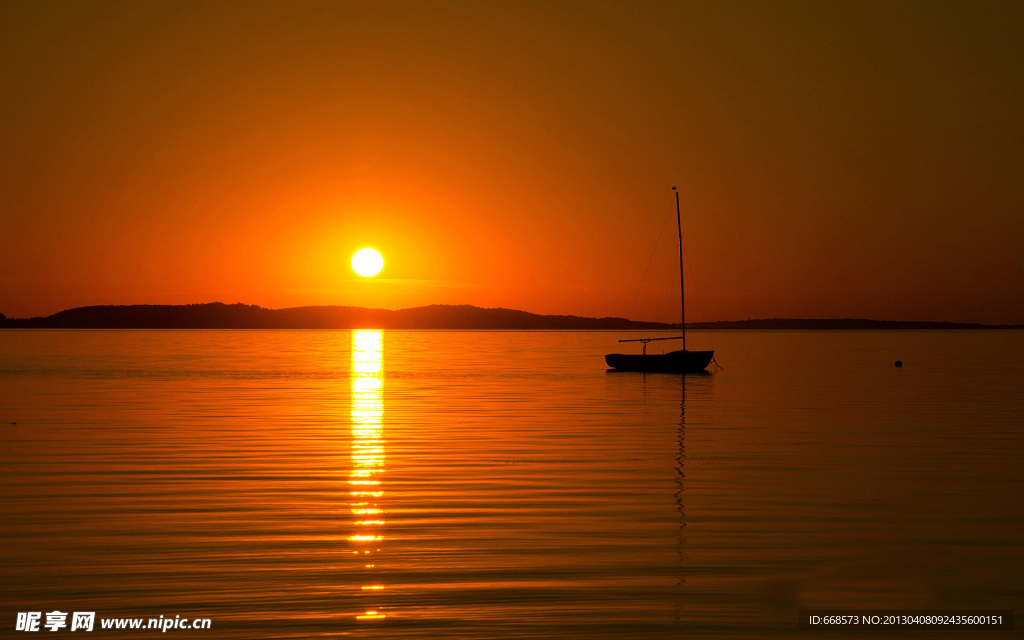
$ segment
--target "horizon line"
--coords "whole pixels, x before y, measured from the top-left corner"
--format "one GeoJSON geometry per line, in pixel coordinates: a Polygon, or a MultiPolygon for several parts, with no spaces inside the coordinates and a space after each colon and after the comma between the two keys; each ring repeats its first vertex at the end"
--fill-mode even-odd
{"type": "MultiPolygon", "coordinates": [[[[21,322],[41,321],[54,318],[63,314],[90,309],[124,309],[153,307],[170,308],[208,307],[216,306],[239,307],[270,312],[292,311],[306,309],[346,309],[370,312],[398,313],[431,308],[465,308],[483,311],[504,311],[538,317],[559,318],[573,318],[581,320],[603,321],[607,320],[622,321],[632,324],[664,325],[666,329],[679,328],[681,323],[647,320],[634,320],[617,316],[584,316],[573,314],[556,314],[538,313],[506,307],[483,307],[471,304],[443,304],[439,303],[394,309],[379,307],[361,307],[353,305],[305,305],[290,307],[273,308],[240,302],[230,303],[215,301],[209,302],[174,304],[107,304],[87,305],[65,309],[46,316],[37,316],[17,318],[7,316],[0,312],[0,321],[4,324],[10,321],[21,322]]],[[[862,323],[897,325],[940,325],[952,327],[969,328],[1015,329],[1024,328],[1024,324],[986,324],[982,323],[927,320],[885,320],[850,317],[816,318],[780,317],[767,318],[748,318],[744,320],[707,320],[686,322],[686,327],[709,328],[713,325],[739,325],[773,323],[862,323]]]]}

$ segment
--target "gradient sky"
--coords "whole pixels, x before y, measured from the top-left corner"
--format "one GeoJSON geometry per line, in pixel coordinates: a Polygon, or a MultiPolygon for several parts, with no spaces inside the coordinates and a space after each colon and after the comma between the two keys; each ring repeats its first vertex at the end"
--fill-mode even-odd
{"type": "Polygon", "coordinates": [[[666,215],[672,214],[631,318],[678,320],[673,185],[682,191],[684,243],[695,278],[688,281],[688,321],[772,317],[846,317],[1024,323],[1024,4],[923,2],[315,3],[4,2],[0,10],[0,311],[10,317],[42,315],[85,304],[243,302],[271,307],[329,304],[398,308],[434,303],[461,303],[580,315],[627,316],[666,215]],[[364,245],[378,248],[388,261],[380,277],[365,281],[350,270],[349,256],[364,245]]]}

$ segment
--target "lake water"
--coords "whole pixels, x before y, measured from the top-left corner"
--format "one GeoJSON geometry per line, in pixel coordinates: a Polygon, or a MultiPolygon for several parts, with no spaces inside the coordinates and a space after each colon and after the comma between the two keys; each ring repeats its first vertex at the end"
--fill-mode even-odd
{"type": "Polygon", "coordinates": [[[358,638],[793,637],[801,608],[1024,609],[1024,332],[723,332],[693,336],[690,349],[713,343],[722,368],[708,375],[608,373],[601,355],[619,349],[617,332],[52,331],[0,330],[2,626],[13,630],[17,611],[97,611],[97,617],[202,617],[211,619],[210,631],[171,630],[172,635],[250,638],[345,636],[358,638]]]}

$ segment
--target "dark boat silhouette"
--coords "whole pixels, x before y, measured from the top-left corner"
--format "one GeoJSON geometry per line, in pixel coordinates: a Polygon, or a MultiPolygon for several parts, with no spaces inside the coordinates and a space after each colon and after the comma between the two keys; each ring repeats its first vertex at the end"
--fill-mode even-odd
{"type": "MultiPolygon", "coordinates": [[[[713,357],[714,351],[689,351],[685,349],[661,354],[626,354],[606,354],[605,359],[608,366],[619,371],[660,372],[671,373],[694,373],[704,371],[709,365],[713,357]]],[[[643,341],[669,339],[673,338],[652,338],[643,341]]],[[[630,342],[635,340],[623,340],[622,342],[630,342]]]]}
{"type": "Polygon", "coordinates": [[[683,264],[681,218],[678,191],[673,187],[675,193],[679,244],[681,311],[682,311],[681,326],[682,335],[662,338],[646,338],[619,340],[619,342],[641,342],[643,346],[643,354],[607,354],[605,358],[607,365],[617,371],[680,373],[695,373],[704,371],[710,364],[714,355],[714,351],[687,351],[685,341],[685,298],[683,284],[683,264]],[[682,339],[684,349],[661,354],[646,354],[647,344],[653,341],[669,340],[682,339]]]}

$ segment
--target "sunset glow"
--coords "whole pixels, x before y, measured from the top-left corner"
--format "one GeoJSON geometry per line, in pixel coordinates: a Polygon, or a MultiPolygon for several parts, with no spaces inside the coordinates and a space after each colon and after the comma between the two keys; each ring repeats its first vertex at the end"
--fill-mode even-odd
{"type": "Polygon", "coordinates": [[[239,302],[273,308],[331,304],[396,309],[435,304],[501,307],[545,314],[630,317],[637,320],[678,321],[678,267],[669,232],[654,246],[666,214],[675,214],[670,187],[679,186],[693,320],[802,317],[1014,323],[1024,321],[1024,263],[1019,259],[1024,195],[1018,102],[1023,68],[1013,5],[925,3],[927,10],[884,2],[870,11],[845,2],[822,5],[810,24],[796,11],[723,4],[655,3],[641,11],[627,3],[594,6],[583,20],[577,7],[555,3],[458,3],[440,14],[410,4],[393,11],[351,11],[343,4],[251,5],[242,24],[233,5],[207,2],[172,12],[159,3],[132,5],[130,24],[78,2],[53,12],[48,4],[11,4],[0,22],[4,48],[3,150],[0,312],[11,318],[47,315],[78,306],[239,302]],[[372,242],[386,248],[387,281],[347,264],[350,256],[372,242]]]}
{"type": "Polygon", "coordinates": [[[195,639],[256,637],[701,639],[766,638],[876,630],[875,636],[1012,628],[1024,597],[1024,201],[1024,2],[1009,0],[478,2],[15,0],[0,3],[0,412],[5,623],[20,631],[204,629],[195,639]]]}

